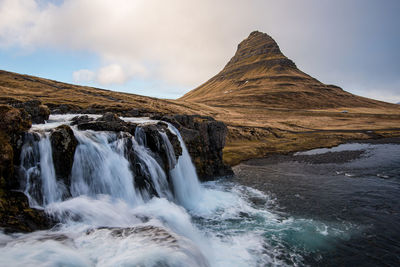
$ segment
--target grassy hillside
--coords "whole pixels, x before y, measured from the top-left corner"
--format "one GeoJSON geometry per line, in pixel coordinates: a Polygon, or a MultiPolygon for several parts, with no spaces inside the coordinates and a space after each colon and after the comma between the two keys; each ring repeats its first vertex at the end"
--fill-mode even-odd
{"type": "Polygon", "coordinates": [[[184,95],[180,100],[207,104],[211,106],[226,107],[236,106],[241,107],[247,106],[251,107],[255,105],[259,108],[315,109],[360,107],[373,108],[393,108],[395,105],[354,95],[334,85],[327,85],[322,83],[298,69],[295,64],[282,53],[277,43],[267,34],[256,31],[240,43],[234,56],[218,74],[197,88],[184,95]]]}

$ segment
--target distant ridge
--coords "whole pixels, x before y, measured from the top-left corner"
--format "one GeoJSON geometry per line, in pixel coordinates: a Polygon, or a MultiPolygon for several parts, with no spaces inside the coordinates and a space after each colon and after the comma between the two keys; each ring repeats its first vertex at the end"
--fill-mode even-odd
{"type": "Polygon", "coordinates": [[[351,107],[382,107],[394,105],[388,103],[357,96],[347,92],[336,86],[324,84],[298,69],[294,62],[287,58],[281,51],[274,39],[267,34],[255,30],[244,40],[238,46],[236,53],[220,72],[202,85],[182,96],[179,100],[202,103],[213,106],[253,106],[296,109],[309,109],[351,107]]]}

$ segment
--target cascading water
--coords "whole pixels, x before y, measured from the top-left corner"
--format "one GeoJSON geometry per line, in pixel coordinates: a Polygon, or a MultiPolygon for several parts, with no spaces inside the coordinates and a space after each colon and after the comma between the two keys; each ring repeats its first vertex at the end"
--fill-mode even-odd
{"type": "MultiPolygon", "coordinates": [[[[69,183],[57,178],[53,161],[49,130],[61,124],[69,124],[72,116],[51,116],[52,122],[42,125],[37,125],[26,135],[21,154],[21,185],[32,206],[41,208],[60,223],[54,229],[27,234],[11,236],[0,233],[0,266],[29,266],[34,265],[57,266],[248,266],[298,264],[303,260],[295,250],[286,248],[284,231],[292,232],[300,226],[298,221],[280,217],[266,209],[273,202],[269,197],[256,190],[223,181],[200,184],[194,167],[179,131],[168,123],[168,130],[179,138],[182,154],[177,158],[168,136],[164,131],[159,131],[161,144],[166,150],[168,165],[172,167],[166,174],[159,157],[148,147],[145,131],[139,125],[134,134],[123,133],[84,131],[71,126],[78,143],[76,148],[69,183]],[[271,242],[266,239],[272,235],[271,242]]],[[[316,231],[324,227],[312,221],[302,220],[303,224],[309,225],[316,231]]],[[[143,120],[145,124],[154,122],[143,120]]]]}

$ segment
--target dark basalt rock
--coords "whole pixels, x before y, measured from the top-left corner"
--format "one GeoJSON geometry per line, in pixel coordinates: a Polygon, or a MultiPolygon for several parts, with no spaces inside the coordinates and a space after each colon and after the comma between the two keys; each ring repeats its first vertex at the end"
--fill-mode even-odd
{"type": "Polygon", "coordinates": [[[230,167],[225,165],[222,158],[222,151],[224,147],[227,133],[227,126],[222,122],[214,120],[212,117],[195,115],[169,115],[167,116],[155,116],[151,118],[166,121],[172,124],[179,130],[186,145],[189,153],[196,167],[197,173],[200,179],[204,181],[214,179],[215,177],[232,175],[233,173],[230,167]]]}
{"type": "Polygon", "coordinates": [[[99,118],[95,121],[92,121],[81,123],[78,122],[78,129],[83,130],[105,131],[122,132],[128,132],[132,134],[134,134],[134,132],[136,128],[136,124],[126,122],[122,120],[115,114],[107,112],[106,114],[99,118]]]}
{"type": "Polygon", "coordinates": [[[62,180],[66,186],[70,186],[70,176],[74,158],[75,151],[78,143],[71,128],[67,125],[61,125],[52,132],[50,137],[52,149],[52,153],[56,175],[57,178],[62,180]]]}
{"type": "Polygon", "coordinates": [[[15,161],[19,160],[19,150],[22,142],[20,140],[22,139],[24,131],[27,131],[31,126],[31,122],[28,114],[22,109],[17,109],[7,105],[0,105],[0,173],[0,177],[7,188],[18,188],[18,181],[14,177],[14,169],[15,161]]]}
{"type": "Polygon", "coordinates": [[[146,136],[147,145],[150,149],[153,152],[161,158],[162,165],[163,165],[166,172],[167,173],[175,167],[176,161],[182,154],[182,149],[178,138],[175,134],[171,133],[168,127],[165,123],[159,123],[155,125],[152,124],[140,126],[143,130],[146,136]],[[175,161],[170,161],[168,157],[168,149],[166,144],[163,140],[160,131],[166,134],[174,150],[175,157],[175,161]]]}
{"type": "Polygon", "coordinates": [[[75,116],[75,117],[71,119],[71,125],[76,125],[86,123],[93,121],[94,121],[94,118],[92,118],[87,115],[84,115],[80,116],[75,116]]]}
{"type": "Polygon", "coordinates": [[[34,209],[29,207],[28,198],[21,192],[11,191],[7,191],[0,189],[0,227],[4,228],[6,232],[32,232],[32,231],[48,229],[55,225],[55,222],[50,219],[44,212],[45,211],[34,209]]]}
{"type": "Polygon", "coordinates": [[[116,114],[110,112],[106,112],[104,115],[97,119],[95,120],[98,121],[115,122],[123,122],[123,120],[119,118],[116,114]]]}
{"type": "Polygon", "coordinates": [[[51,114],[65,114],[69,113],[71,114],[82,113],[81,111],[82,109],[78,106],[71,104],[59,104],[47,103],[46,105],[50,108],[51,114]]]}
{"type": "Polygon", "coordinates": [[[48,120],[50,114],[50,110],[46,105],[42,105],[42,103],[38,100],[29,100],[29,101],[22,103],[16,103],[11,105],[16,108],[21,108],[25,110],[31,117],[31,121],[38,124],[43,123],[47,120],[48,120]]]}

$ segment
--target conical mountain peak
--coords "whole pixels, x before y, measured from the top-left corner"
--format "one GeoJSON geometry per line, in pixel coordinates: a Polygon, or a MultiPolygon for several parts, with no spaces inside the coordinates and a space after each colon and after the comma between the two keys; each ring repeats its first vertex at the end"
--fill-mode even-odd
{"type": "Polygon", "coordinates": [[[246,65],[263,62],[268,66],[271,67],[275,65],[279,65],[291,67],[296,68],[295,64],[284,56],[275,40],[270,36],[268,34],[257,31],[253,31],[248,37],[239,44],[236,52],[234,56],[228,63],[224,69],[230,69],[241,66],[246,65]]]}
{"type": "Polygon", "coordinates": [[[220,72],[202,85],[184,95],[180,100],[203,103],[211,106],[224,107],[252,107],[256,106],[262,108],[312,109],[346,107],[369,107],[375,105],[381,105],[378,101],[367,99],[353,95],[336,86],[324,84],[298,69],[295,64],[282,53],[276,41],[270,35],[258,31],[254,31],[238,45],[236,53],[220,72]]]}

